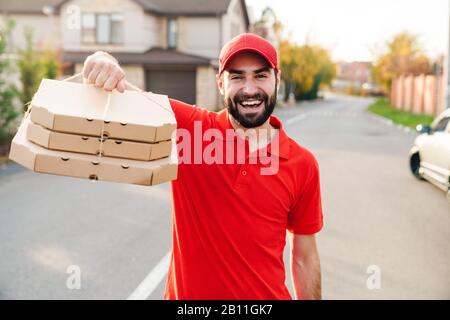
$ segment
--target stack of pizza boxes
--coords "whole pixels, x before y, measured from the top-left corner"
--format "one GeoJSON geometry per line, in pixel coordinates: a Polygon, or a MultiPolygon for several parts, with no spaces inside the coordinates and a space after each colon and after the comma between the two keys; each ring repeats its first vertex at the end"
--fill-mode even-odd
{"type": "Polygon", "coordinates": [[[108,92],[91,85],[57,80],[43,79],[38,90],[31,102],[31,111],[24,119],[11,145],[10,159],[36,172],[98,180],[144,185],[153,185],[177,179],[177,157],[175,139],[176,121],[167,96],[128,90],[122,93],[116,91],[108,92]]]}

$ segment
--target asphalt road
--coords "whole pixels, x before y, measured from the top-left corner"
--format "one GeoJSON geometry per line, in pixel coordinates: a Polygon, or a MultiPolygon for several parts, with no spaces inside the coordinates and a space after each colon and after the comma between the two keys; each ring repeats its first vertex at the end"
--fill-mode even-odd
{"type": "MultiPolygon", "coordinates": [[[[414,180],[408,169],[408,151],[416,135],[391,125],[364,111],[370,99],[328,96],[326,100],[300,104],[294,107],[277,110],[276,114],[281,118],[289,135],[316,155],[320,164],[325,226],[318,238],[323,277],[323,298],[330,299],[450,299],[450,203],[443,192],[428,183],[414,180]],[[379,289],[368,289],[367,283],[369,265],[379,271],[379,289]]],[[[16,165],[0,166],[0,299],[125,299],[136,292],[149,299],[161,299],[164,290],[166,264],[160,262],[171,249],[171,210],[169,185],[146,187],[91,181],[32,173],[16,165]],[[69,289],[67,283],[74,274],[71,265],[81,272],[79,289],[69,289]],[[135,291],[145,278],[143,290],[135,291]]],[[[287,284],[291,291],[290,277],[287,272],[287,284]]]]}

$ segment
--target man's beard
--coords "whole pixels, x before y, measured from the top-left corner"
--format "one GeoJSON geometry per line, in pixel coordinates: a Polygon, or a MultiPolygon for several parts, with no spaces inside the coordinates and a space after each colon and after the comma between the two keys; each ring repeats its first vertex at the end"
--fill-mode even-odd
{"type": "Polygon", "coordinates": [[[275,107],[277,100],[277,92],[276,88],[274,94],[269,98],[265,92],[260,91],[253,95],[240,94],[236,94],[234,98],[226,97],[224,103],[232,117],[241,125],[246,129],[258,127],[265,123],[272,113],[275,107]],[[264,107],[262,114],[253,115],[255,114],[248,115],[239,112],[238,103],[248,99],[261,100],[264,107]]]}

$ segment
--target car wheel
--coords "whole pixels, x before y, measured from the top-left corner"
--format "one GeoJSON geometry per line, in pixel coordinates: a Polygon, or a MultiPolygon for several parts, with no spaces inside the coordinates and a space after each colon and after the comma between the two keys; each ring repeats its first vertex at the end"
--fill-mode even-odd
{"type": "Polygon", "coordinates": [[[420,175],[419,171],[420,167],[420,156],[418,152],[416,152],[410,156],[410,168],[412,173],[416,178],[420,180],[424,180],[424,178],[420,175]]]}

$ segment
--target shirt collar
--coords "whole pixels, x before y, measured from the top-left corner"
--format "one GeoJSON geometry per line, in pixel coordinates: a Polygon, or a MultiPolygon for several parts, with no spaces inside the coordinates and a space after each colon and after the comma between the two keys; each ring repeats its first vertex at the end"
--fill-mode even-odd
{"type": "MultiPolygon", "coordinates": [[[[284,129],[280,120],[275,116],[271,114],[269,121],[274,128],[278,129],[278,133],[279,137],[278,139],[279,145],[273,153],[271,149],[272,143],[267,146],[267,151],[272,154],[280,157],[285,159],[289,159],[290,143],[289,138],[286,133],[284,129]]],[[[228,111],[226,108],[218,112],[216,119],[217,124],[218,128],[222,131],[223,140],[228,141],[234,140],[234,137],[227,137],[226,132],[227,129],[234,129],[232,125],[228,116],[228,111]]]]}

